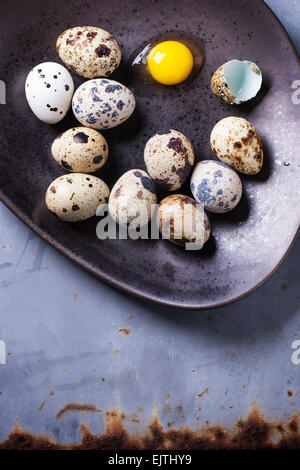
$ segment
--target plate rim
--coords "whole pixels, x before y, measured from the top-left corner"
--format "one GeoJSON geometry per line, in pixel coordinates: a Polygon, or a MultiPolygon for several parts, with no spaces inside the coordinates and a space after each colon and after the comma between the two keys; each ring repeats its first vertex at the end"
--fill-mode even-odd
{"type": "MultiPolygon", "coordinates": [[[[295,232],[294,236],[282,257],[273,269],[259,283],[242,293],[230,299],[219,301],[214,304],[210,303],[204,304],[191,304],[183,302],[173,301],[168,301],[154,295],[148,294],[142,290],[131,287],[125,282],[119,281],[95,268],[89,263],[79,256],[75,255],[71,250],[55,240],[48,234],[41,229],[30,217],[26,215],[5,195],[4,195],[0,187],[0,200],[9,210],[23,222],[34,232],[58,251],[74,262],[86,271],[92,274],[100,280],[125,293],[130,294],[137,298],[152,302],[159,305],[184,310],[210,310],[226,306],[242,300],[262,286],[265,282],[271,278],[288,256],[300,232],[300,224],[295,232]]],[[[300,58],[295,46],[290,37],[287,31],[275,13],[270,6],[266,4],[264,0],[258,0],[267,10],[273,17],[278,24],[286,38],[291,48],[292,52],[300,67],[300,58]]]]}

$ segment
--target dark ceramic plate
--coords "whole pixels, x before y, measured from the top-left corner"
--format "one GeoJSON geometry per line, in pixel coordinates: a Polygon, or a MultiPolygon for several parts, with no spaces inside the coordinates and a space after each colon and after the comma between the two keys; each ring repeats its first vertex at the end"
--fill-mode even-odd
{"type": "MultiPolygon", "coordinates": [[[[270,276],[285,257],[295,238],[299,225],[299,150],[300,146],[299,107],[292,102],[292,83],[300,77],[300,68],[297,56],[285,32],[275,17],[260,0],[162,0],[156,1],[134,0],[130,1],[54,0],[47,2],[35,0],[1,0],[0,77],[7,85],[7,105],[0,105],[0,132],[1,144],[0,177],[1,199],[19,218],[59,250],[104,281],[138,296],[174,306],[200,309],[227,304],[248,294],[270,276]],[[71,114],[60,124],[52,127],[39,122],[28,108],[24,94],[24,82],[30,67],[44,61],[60,61],[55,50],[56,37],[70,26],[95,25],[111,31],[122,45],[124,63],[113,78],[126,81],[126,62],[135,49],[150,38],[168,30],[186,31],[199,37],[204,43],[206,58],[204,67],[193,83],[165,90],[154,86],[150,91],[136,87],[137,109],[134,115],[126,124],[105,133],[111,148],[109,163],[98,173],[111,187],[121,174],[131,168],[143,168],[143,148],[147,139],[160,128],[176,128],[188,136],[194,144],[197,160],[213,158],[209,145],[209,135],[214,124],[227,115],[241,115],[252,121],[262,135],[266,156],[263,172],[258,177],[243,177],[244,197],[237,209],[228,215],[211,217],[214,235],[202,252],[186,252],[166,241],[98,240],[95,233],[97,218],[75,225],[63,223],[47,211],[44,201],[44,193],[50,182],[63,173],[50,155],[50,143],[58,133],[74,125],[75,121],[71,114]],[[218,66],[232,58],[248,59],[257,63],[264,73],[264,88],[253,102],[237,107],[229,107],[218,100],[210,91],[210,77],[218,66]]],[[[77,86],[82,80],[74,77],[77,86]]]]}

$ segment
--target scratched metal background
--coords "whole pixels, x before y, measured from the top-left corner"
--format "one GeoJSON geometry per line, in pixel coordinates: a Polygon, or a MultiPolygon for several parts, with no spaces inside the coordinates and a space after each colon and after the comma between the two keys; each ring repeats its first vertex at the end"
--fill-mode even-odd
{"type": "MultiPolygon", "coordinates": [[[[128,419],[128,428],[134,432],[143,431],[150,421],[155,405],[161,423],[166,427],[169,422],[175,428],[185,424],[194,429],[208,422],[230,426],[241,416],[245,418],[255,402],[268,419],[285,419],[300,411],[300,367],[291,362],[291,343],[300,337],[300,308],[299,271],[300,241],[299,238],[288,258],[271,280],[249,297],[231,306],[208,312],[186,312],[174,310],[133,299],[100,282],[76,266],[35,235],[1,204],[0,211],[0,339],[5,341],[7,349],[6,365],[0,365],[0,441],[4,439],[18,422],[24,430],[38,434],[46,433],[61,443],[76,442],[81,440],[79,424],[86,421],[94,433],[104,433],[104,412],[90,414],[72,413],[57,421],[56,413],[69,402],[93,404],[102,411],[118,407],[128,416],[139,416],[139,423],[128,419]],[[128,335],[118,332],[118,328],[131,328],[128,335]],[[50,391],[55,392],[41,407],[50,391]]],[[[300,2],[296,0],[267,0],[284,24],[300,53],[300,2]]]]}

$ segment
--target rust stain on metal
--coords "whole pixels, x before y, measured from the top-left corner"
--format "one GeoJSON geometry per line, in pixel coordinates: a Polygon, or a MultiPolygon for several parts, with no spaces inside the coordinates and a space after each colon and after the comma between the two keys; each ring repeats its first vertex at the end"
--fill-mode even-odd
{"type": "Polygon", "coordinates": [[[183,418],[184,418],[183,409],[182,405],[180,405],[176,407],[178,411],[180,417],[183,418]]]}
{"type": "Polygon", "coordinates": [[[294,396],[293,395],[293,391],[291,390],[287,390],[287,395],[290,397],[294,396]]]}
{"type": "Polygon", "coordinates": [[[209,390],[207,389],[209,388],[205,388],[202,392],[198,394],[198,397],[202,397],[207,394],[209,390]]]}
{"type": "Polygon", "coordinates": [[[131,328],[129,328],[125,327],[127,328],[122,327],[124,328],[119,328],[118,331],[118,333],[125,334],[125,335],[129,335],[131,332],[131,328]]]}
{"type": "Polygon", "coordinates": [[[47,401],[50,397],[54,395],[54,391],[50,391],[50,392],[47,396],[43,401],[38,409],[39,411],[43,411],[42,410],[44,407],[47,401]]]}
{"type": "Polygon", "coordinates": [[[59,410],[56,416],[57,421],[68,414],[77,412],[90,413],[94,413],[103,411],[99,409],[94,405],[94,404],[78,403],[73,402],[69,403],[59,410]]]}
{"type": "Polygon", "coordinates": [[[50,450],[62,449],[71,450],[86,450],[91,449],[106,450],[173,450],[218,450],[277,449],[300,449],[300,433],[299,418],[295,415],[285,422],[278,421],[270,422],[266,420],[255,406],[246,419],[240,419],[231,430],[220,426],[206,426],[194,431],[186,426],[178,429],[169,428],[172,423],[168,423],[167,430],[161,425],[155,412],[146,434],[136,436],[128,432],[124,424],[125,414],[117,409],[106,411],[105,415],[106,427],[105,433],[101,435],[94,435],[86,425],[81,425],[82,439],[80,443],[72,444],[59,444],[46,436],[36,436],[23,431],[19,425],[15,427],[5,441],[0,444],[0,450],[8,449],[13,450],[19,449],[50,450]]]}

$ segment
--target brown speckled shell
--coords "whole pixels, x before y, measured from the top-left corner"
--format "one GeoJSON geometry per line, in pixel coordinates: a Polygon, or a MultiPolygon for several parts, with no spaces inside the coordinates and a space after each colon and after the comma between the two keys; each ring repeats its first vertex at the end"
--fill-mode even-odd
{"type": "Polygon", "coordinates": [[[115,38],[108,32],[99,28],[91,26],[84,26],[82,27],[74,27],[63,32],[58,38],[56,46],[57,51],[62,61],[77,74],[85,78],[109,77],[115,69],[119,66],[121,59],[121,50],[115,38]]]}
{"type": "Polygon", "coordinates": [[[123,174],[117,181],[112,189],[109,200],[109,211],[112,218],[120,225],[125,226],[136,220],[139,215],[143,214],[145,215],[142,226],[147,224],[153,214],[153,205],[155,205],[157,201],[155,186],[148,174],[144,171],[139,169],[132,169],[123,174]]]}
{"type": "Polygon", "coordinates": [[[202,244],[206,243],[210,235],[210,223],[205,211],[204,214],[204,218],[197,213],[197,204],[195,200],[188,196],[179,194],[174,194],[167,197],[160,202],[157,215],[159,229],[163,236],[173,243],[184,247],[186,243],[195,243],[201,241],[202,244]],[[192,210],[188,211],[184,214],[184,210],[187,205],[192,206],[192,210]],[[184,215],[189,218],[184,222],[184,215]],[[189,233],[184,232],[186,228],[189,233]],[[203,226],[198,225],[203,223],[203,226]],[[194,232],[197,227],[196,233],[194,232]]]}
{"type": "Polygon", "coordinates": [[[219,160],[242,173],[250,175],[254,175],[260,172],[263,165],[264,153],[261,139],[258,133],[252,124],[244,118],[238,117],[227,117],[218,122],[214,127],[212,131],[210,140],[212,149],[219,160]]]}
{"type": "Polygon", "coordinates": [[[66,222],[78,222],[93,217],[96,213],[98,206],[107,203],[110,191],[107,185],[100,178],[90,175],[78,173],[74,173],[61,176],[55,179],[48,187],[45,198],[48,209],[55,214],[62,220],[66,222]]]}
{"type": "Polygon", "coordinates": [[[227,63],[226,63],[219,67],[213,75],[211,81],[211,88],[215,95],[219,97],[222,100],[228,103],[229,104],[234,104],[235,100],[236,97],[231,93],[226,83],[224,76],[224,69],[227,63]]]}
{"type": "Polygon", "coordinates": [[[182,133],[175,130],[166,130],[168,131],[158,133],[151,137],[146,144],[144,151],[144,158],[147,170],[149,174],[159,188],[168,191],[178,190],[186,180],[194,163],[194,154],[192,144],[182,133]]]}
{"type": "Polygon", "coordinates": [[[103,135],[93,129],[84,127],[76,127],[68,130],[58,136],[54,141],[51,148],[52,155],[59,165],[63,167],[66,170],[71,172],[88,173],[93,173],[102,167],[107,161],[109,151],[107,142],[103,135]]]}

